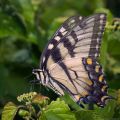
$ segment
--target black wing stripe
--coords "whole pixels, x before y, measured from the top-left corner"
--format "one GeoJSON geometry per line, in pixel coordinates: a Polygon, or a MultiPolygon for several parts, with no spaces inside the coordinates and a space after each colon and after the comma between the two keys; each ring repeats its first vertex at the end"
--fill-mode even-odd
{"type": "MultiPolygon", "coordinates": [[[[94,24],[94,28],[93,26],[95,32],[97,28],[99,31],[99,32],[98,36],[95,35],[97,34],[93,34],[91,43],[90,47],[89,56],[91,53],[95,53],[95,51],[96,50],[92,48],[95,46],[98,47],[98,44],[95,45],[93,41],[93,39],[97,39],[97,38],[101,39],[102,37],[103,32],[105,27],[106,20],[106,16],[104,14],[102,17],[102,21],[99,21],[98,23],[99,25],[94,24]],[[100,31],[99,29],[101,27],[100,31]]],[[[97,49],[96,51],[97,51],[95,55],[93,56],[98,57],[99,55],[99,53],[100,49],[97,49]]],[[[100,15],[100,17],[101,17],[101,16],[100,15]]],[[[100,44],[99,45],[100,47],[100,44]]]]}
{"type": "Polygon", "coordinates": [[[57,94],[62,95],[63,95],[64,92],[63,91],[61,87],[61,86],[58,85],[56,81],[52,78],[50,78],[49,85],[50,88],[53,88],[51,89],[57,93],[57,94]],[[59,86],[59,91],[58,89],[59,86]],[[53,80],[54,80],[54,81],[53,82],[53,80]]]}
{"type": "MultiPolygon", "coordinates": [[[[73,91],[67,87],[64,83],[62,83],[56,79],[58,79],[59,78],[54,78],[56,77],[52,78],[54,81],[55,82],[59,85],[62,90],[63,88],[63,90],[68,92],[73,95],[76,95],[78,93],[73,93],[73,91]]],[[[76,89],[76,86],[75,87],[76,89]]]]}
{"type": "Polygon", "coordinates": [[[68,50],[68,53],[72,56],[70,57],[74,57],[73,49],[73,45],[72,44],[69,40],[70,39],[65,39],[63,43],[65,48],[69,49],[68,50]]]}
{"type": "Polygon", "coordinates": [[[59,49],[57,47],[56,50],[53,51],[51,55],[52,55],[52,60],[53,58],[54,62],[56,62],[61,59],[62,59],[62,57],[59,49]]]}
{"type": "Polygon", "coordinates": [[[61,66],[68,77],[71,83],[72,83],[76,90],[77,90],[76,86],[74,84],[70,75],[66,66],[62,61],[59,65],[61,66]]]}

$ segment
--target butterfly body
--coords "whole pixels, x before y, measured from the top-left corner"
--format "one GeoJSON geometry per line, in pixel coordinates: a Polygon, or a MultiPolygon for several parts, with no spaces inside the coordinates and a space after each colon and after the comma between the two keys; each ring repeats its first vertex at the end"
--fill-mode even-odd
{"type": "Polygon", "coordinates": [[[102,13],[101,13],[88,17],[74,16],[65,21],[63,24],[54,35],[46,47],[42,55],[41,59],[40,68],[38,69],[34,69],[33,71],[33,75],[34,73],[39,81],[40,79],[40,83],[53,89],[56,93],[60,95],[64,95],[64,92],[68,92],[73,99],[75,101],[80,104],[81,101],[85,103],[94,103],[102,107],[105,105],[106,100],[110,98],[110,96],[108,96],[107,91],[108,86],[104,78],[104,74],[101,66],[97,61],[97,57],[99,56],[99,52],[101,41],[102,35],[104,30],[106,19],[106,15],[102,13]]]}

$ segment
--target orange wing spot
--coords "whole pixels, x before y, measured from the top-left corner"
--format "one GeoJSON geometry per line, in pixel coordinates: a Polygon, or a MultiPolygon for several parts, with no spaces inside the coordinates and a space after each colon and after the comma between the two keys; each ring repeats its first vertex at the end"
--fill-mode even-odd
{"type": "Polygon", "coordinates": [[[105,76],[101,75],[100,75],[98,79],[101,83],[103,81],[103,77],[105,76]]]}
{"type": "Polygon", "coordinates": [[[75,98],[78,102],[81,97],[80,95],[79,95],[74,95],[75,98]]]}
{"type": "Polygon", "coordinates": [[[87,84],[91,86],[93,83],[92,81],[87,78],[84,78],[84,80],[87,84]]]}
{"type": "Polygon", "coordinates": [[[87,91],[83,91],[79,94],[83,95],[81,96],[84,97],[88,95],[89,93],[87,91]]]}
{"type": "Polygon", "coordinates": [[[101,90],[102,90],[103,93],[106,89],[108,87],[106,86],[107,85],[103,86],[101,90]]]}
{"type": "Polygon", "coordinates": [[[97,65],[95,68],[95,70],[98,74],[100,68],[101,67],[97,65]]]}
{"type": "Polygon", "coordinates": [[[91,58],[87,58],[87,64],[92,65],[92,59],[91,58]]]}

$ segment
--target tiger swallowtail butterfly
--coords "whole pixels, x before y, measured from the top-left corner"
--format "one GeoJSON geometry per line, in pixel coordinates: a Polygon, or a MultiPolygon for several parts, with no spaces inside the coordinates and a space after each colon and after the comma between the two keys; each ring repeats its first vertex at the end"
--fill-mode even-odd
{"type": "Polygon", "coordinates": [[[82,103],[80,102],[87,104],[92,103],[96,104],[101,107],[105,106],[107,100],[111,98],[111,96],[109,96],[107,92],[108,86],[105,80],[104,74],[102,68],[102,66],[98,63],[97,58],[98,58],[100,49],[101,41],[105,26],[106,22],[106,14],[102,13],[98,13],[88,17],[76,16],[71,17],[65,21],[62,25],[57,31],[47,45],[41,57],[40,65],[39,69],[33,69],[32,73],[35,74],[40,83],[50,88],[55,91],[58,95],[64,95],[65,91],[66,92],[72,97],[72,99],[80,105],[82,103]]]}

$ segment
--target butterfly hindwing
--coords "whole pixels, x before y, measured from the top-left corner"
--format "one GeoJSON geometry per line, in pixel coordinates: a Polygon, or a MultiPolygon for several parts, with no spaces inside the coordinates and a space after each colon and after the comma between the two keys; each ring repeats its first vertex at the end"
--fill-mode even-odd
{"type": "Polygon", "coordinates": [[[66,91],[70,94],[73,99],[78,103],[81,101],[85,103],[89,103],[93,102],[100,106],[104,106],[105,104],[105,100],[109,98],[109,97],[106,92],[108,87],[105,81],[101,66],[95,60],[91,58],[84,59],[75,57],[69,59],[58,62],[60,63],[55,63],[49,70],[49,72],[53,82],[53,84],[57,84],[61,90],[61,95],[66,91]]]}
{"type": "Polygon", "coordinates": [[[86,72],[82,63],[82,62],[81,58],[70,58],[72,59],[60,61],[59,64],[55,63],[49,70],[50,75],[54,81],[58,83],[63,89],[63,90],[70,91],[68,92],[75,95],[79,93],[80,95],[85,97],[84,93],[85,94],[87,93],[87,89],[90,89],[91,84],[92,86],[92,82],[93,81],[89,80],[87,72],[86,72]]]}

